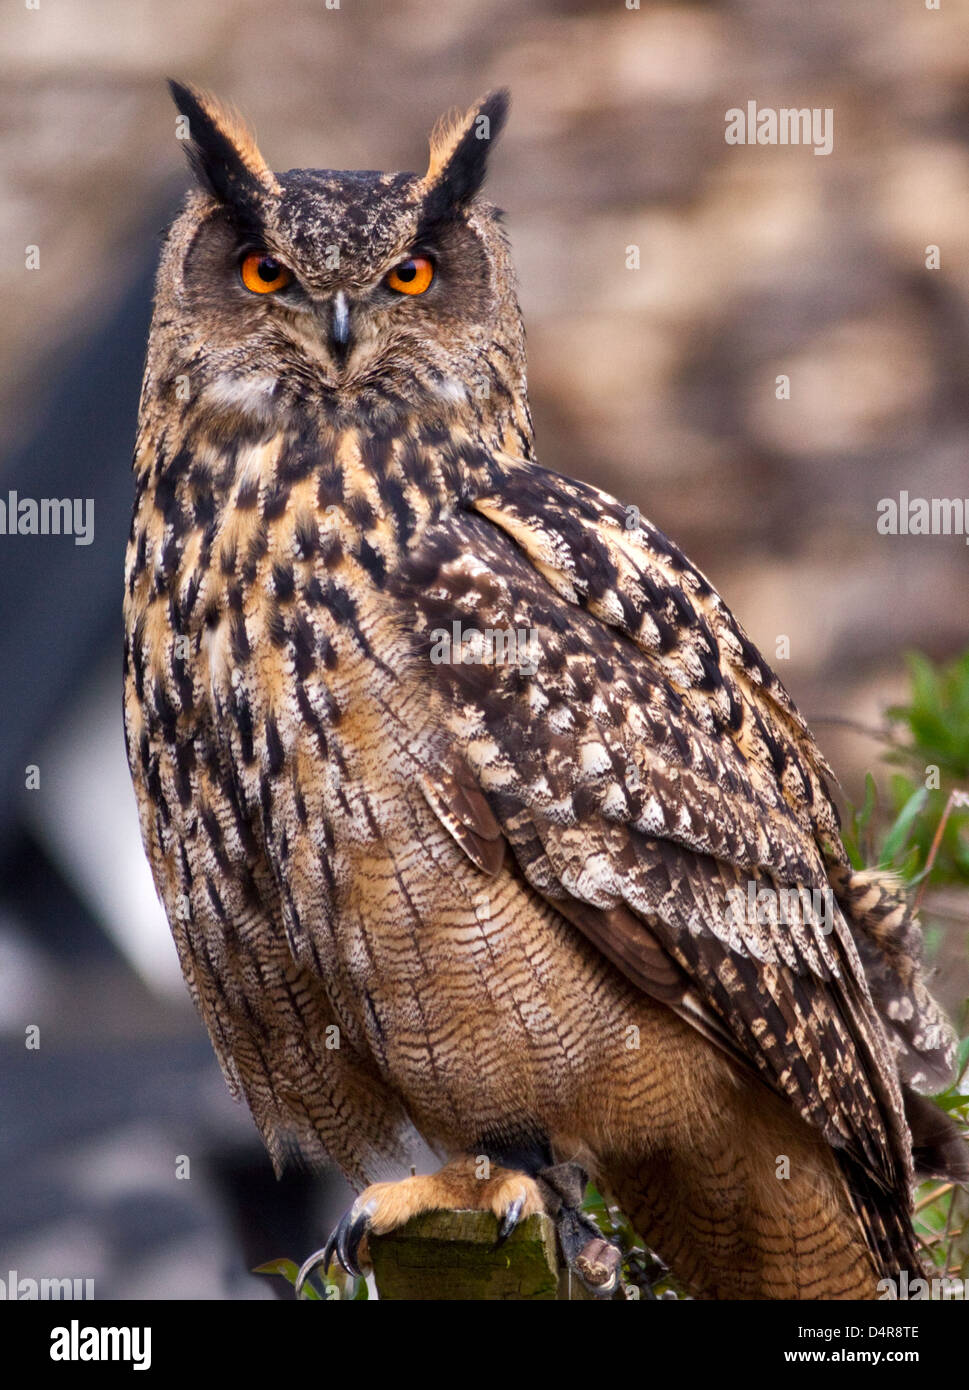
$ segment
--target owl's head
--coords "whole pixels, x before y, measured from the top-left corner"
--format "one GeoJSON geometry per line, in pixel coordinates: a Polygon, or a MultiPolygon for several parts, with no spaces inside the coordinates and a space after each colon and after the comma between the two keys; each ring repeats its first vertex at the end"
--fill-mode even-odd
{"type": "Polygon", "coordinates": [[[497,209],[479,198],[491,147],[506,121],[508,94],[495,91],[462,115],[439,122],[431,138],[430,163],[424,175],[310,170],[272,173],[245,124],[213,98],[171,83],[197,185],[168,235],[161,271],[149,369],[157,383],[186,373],[201,409],[267,425],[284,413],[323,409],[335,419],[369,413],[376,419],[414,408],[445,418],[457,408],[483,416],[501,410],[501,397],[524,399],[524,348],[514,277],[497,209]]]}

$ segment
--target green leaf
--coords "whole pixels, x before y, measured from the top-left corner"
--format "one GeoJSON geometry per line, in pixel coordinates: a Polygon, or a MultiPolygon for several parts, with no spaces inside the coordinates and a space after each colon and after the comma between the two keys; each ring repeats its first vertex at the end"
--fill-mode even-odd
{"type": "Polygon", "coordinates": [[[867,866],[868,858],[864,844],[870,823],[877,804],[877,788],[873,776],[868,772],[865,781],[865,800],[861,809],[849,807],[848,825],[842,835],[842,840],[853,868],[860,870],[867,866]]]}
{"type": "Polygon", "coordinates": [[[298,1277],[299,1267],[294,1261],[285,1258],[271,1261],[252,1269],[251,1273],[258,1274],[277,1275],[284,1278],[291,1284],[295,1286],[298,1277]]]}
{"type": "Polygon", "coordinates": [[[957,1082],[961,1081],[969,1068],[969,1034],[960,1041],[957,1049],[956,1062],[956,1076],[957,1082]]]}
{"type": "Polygon", "coordinates": [[[926,806],[929,798],[928,790],[924,787],[920,787],[909,796],[902,809],[883,841],[881,853],[881,862],[883,866],[890,866],[906,843],[916,819],[926,806]]]}

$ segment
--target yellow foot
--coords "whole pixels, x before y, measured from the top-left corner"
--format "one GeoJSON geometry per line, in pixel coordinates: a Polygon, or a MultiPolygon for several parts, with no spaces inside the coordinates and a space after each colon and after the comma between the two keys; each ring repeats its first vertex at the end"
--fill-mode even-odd
{"type": "Polygon", "coordinates": [[[338,1224],[322,1253],[311,1257],[303,1268],[307,1273],[313,1265],[321,1263],[326,1270],[334,1254],[348,1272],[360,1275],[363,1264],[370,1264],[366,1238],[370,1233],[385,1234],[405,1224],[416,1215],[433,1210],[491,1209],[499,1222],[499,1239],[505,1239],[523,1219],[545,1209],[538,1186],[528,1174],[471,1158],[462,1158],[450,1162],[433,1175],[409,1177],[399,1181],[373,1184],[363,1191],[338,1224]]]}

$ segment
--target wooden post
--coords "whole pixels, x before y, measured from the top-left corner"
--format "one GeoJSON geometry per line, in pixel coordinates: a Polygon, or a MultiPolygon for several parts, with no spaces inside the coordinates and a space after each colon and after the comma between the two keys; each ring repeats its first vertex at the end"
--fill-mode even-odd
{"type": "Polygon", "coordinates": [[[592,1297],[568,1270],[560,1268],[553,1223],[546,1214],[536,1214],[523,1221],[501,1245],[497,1244],[497,1220],[491,1212],[471,1211],[428,1211],[388,1235],[368,1237],[378,1297],[385,1300],[438,1301],[469,1300],[586,1300],[592,1297]]]}

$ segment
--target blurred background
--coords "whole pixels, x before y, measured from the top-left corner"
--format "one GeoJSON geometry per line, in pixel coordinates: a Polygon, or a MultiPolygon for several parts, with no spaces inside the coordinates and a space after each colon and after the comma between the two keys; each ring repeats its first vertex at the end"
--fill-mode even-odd
{"type": "MultiPolygon", "coordinates": [[[[906,691],[905,651],[947,660],[967,647],[967,552],[964,536],[879,536],[875,526],[879,498],[969,496],[969,0],[927,11],[919,0],[764,0],[626,5],[623,0],[345,0],[331,10],[320,0],[45,0],[3,8],[0,170],[0,496],[93,498],[94,543],[79,547],[67,536],[0,536],[0,1275],[94,1278],[97,1297],[272,1298],[271,1282],[246,1271],[273,1256],[301,1257],[321,1241],[348,1195],[338,1182],[275,1181],[246,1111],[230,1102],[205,1034],[189,1003],[143,857],[123,749],[120,709],[122,563],[132,496],[129,468],[158,237],[188,184],[165,75],[210,87],[249,116],[271,165],[422,170],[434,118],[502,83],[513,89],[513,117],[492,164],[490,196],[504,207],[520,273],[539,455],[548,467],[591,480],[639,507],[706,571],[789,687],[856,804],[869,768],[882,778],[881,746],[865,734],[906,691]],[[725,144],[726,110],[759,106],[833,109],[834,150],[725,144]],[[775,396],[780,374],[790,376],[790,400],[775,396]]],[[[941,994],[953,1010],[967,993],[965,895],[927,898],[941,994]]]]}

